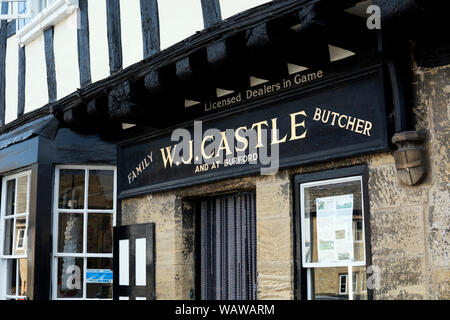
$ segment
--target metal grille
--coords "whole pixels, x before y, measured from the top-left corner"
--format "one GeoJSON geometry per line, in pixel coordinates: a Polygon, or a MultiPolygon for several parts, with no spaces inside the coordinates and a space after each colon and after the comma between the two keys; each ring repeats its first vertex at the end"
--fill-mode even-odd
{"type": "Polygon", "coordinates": [[[223,196],[202,201],[201,206],[201,296],[203,300],[256,300],[257,296],[256,269],[256,197],[254,193],[241,193],[233,195],[223,196]]]}

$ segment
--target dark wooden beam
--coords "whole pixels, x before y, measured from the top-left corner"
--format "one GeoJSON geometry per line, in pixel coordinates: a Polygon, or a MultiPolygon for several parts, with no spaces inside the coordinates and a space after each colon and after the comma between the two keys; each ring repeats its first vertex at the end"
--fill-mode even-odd
{"type": "Polygon", "coordinates": [[[123,63],[121,33],[120,6],[120,0],[106,0],[107,25],[108,45],[109,51],[109,55],[110,73],[113,74],[117,72],[123,68],[123,63]]]}
{"type": "Polygon", "coordinates": [[[50,27],[44,31],[44,39],[45,55],[47,80],[48,92],[48,102],[52,102],[57,100],[57,93],[56,72],[55,67],[54,44],[54,28],[50,27]]]}
{"type": "Polygon", "coordinates": [[[81,88],[91,83],[90,49],[89,38],[89,30],[88,7],[88,0],[79,0],[79,5],[80,23],[79,27],[77,31],[78,53],[79,72],[80,82],[81,88]]]}
{"type": "MultiPolygon", "coordinates": [[[[7,21],[2,20],[0,23],[0,127],[4,125],[5,121],[6,107],[5,93],[6,87],[6,78],[5,74],[6,60],[7,38],[7,21]]],[[[4,3],[2,3],[1,9],[3,14],[4,11],[4,3]]]]}
{"type": "Polygon", "coordinates": [[[159,17],[159,13],[157,0],[140,0],[141,18],[143,41],[143,55],[144,59],[147,58],[160,51],[160,36],[159,17]]]}
{"type": "Polygon", "coordinates": [[[249,87],[250,72],[247,69],[247,62],[249,58],[248,49],[245,45],[245,33],[239,33],[225,39],[217,41],[210,44],[206,47],[207,56],[207,60],[214,74],[213,77],[217,83],[217,87],[228,90],[240,90],[249,87]]]}
{"type": "Polygon", "coordinates": [[[108,115],[111,120],[116,121],[127,123],[145,123],[145,117],[142,116],[145,115],[145,110],[142,105],[141,105],[133,99],[132,84],[128,81],[124,81],[123,83],[111,90],[108,94],[108,115]]]}
{"type": "Polygon", "coordinates": [[[25,93],[26,67],[26,60],[25,47],[19,46],[18,47],[18,99],[17,118],[21,117],[24,113],[25,109],[25,93]]]}
{"type": "Polygon", "coordinates": [[[202,9],[204,25],[204,28],[207,28],[221,21],[222,20],[219,0],[201,0],[202,9]]]}
{"type": "Polygon", "coordinates": [[[207,61],[206,52],[206,48],[202,48],[179,60],[175,64],[175,70],[176,76],[179,82],[178,89],[187,100],[203,101],[215,98],[216,96],[216,87],[212,78],[211,77],[211,69],[207,61]]]}

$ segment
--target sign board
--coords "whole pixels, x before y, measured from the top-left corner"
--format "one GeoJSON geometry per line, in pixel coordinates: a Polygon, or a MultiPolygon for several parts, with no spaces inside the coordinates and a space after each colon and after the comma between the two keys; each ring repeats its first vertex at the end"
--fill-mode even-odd
{"type": "Polygon", "coordinates": [[[272,174],[284,168],[337,159],[356,155],[386,150],[389,146],[387,129],[386,100],[383,73],[381,67],[376,67],[348,80],[334,81],[306,93],[301,91],[265,100],[257,101],[226,114],[222,114],[204,121],[191,122],[184,125],[158,134],[124,142],[119,145],[118,168],[118,180],[119,194],[121,198],[144,193],[166,190],[235,177],[254,174],[272,174]]]}
{"type": "Polygon", "coordinates": [[[86,272],[86,282],[89,283],[104,283],[102,284],[109,283],[113,283],[113,271],[108,269],[87,269],[86,272]]]}

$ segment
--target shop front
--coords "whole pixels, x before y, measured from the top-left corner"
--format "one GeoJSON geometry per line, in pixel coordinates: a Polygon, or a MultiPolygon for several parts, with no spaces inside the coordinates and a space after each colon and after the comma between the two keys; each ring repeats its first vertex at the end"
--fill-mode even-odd
{"type": "MultiPolygon", "coordinates": [[[[376,276],[372,270],[371,253],[369,193],[369,159],[390,150],[389,136],[392,129],[388,116],[393,107],[389,102],[390,91],[386,89],[386,68],[382,63],[356,68],[356,60],[350,59],[335,66],[293,74],[286,78],[245,89],[228,97],[203,104],[204,116],[160,132],[136,137],[119,143],[118,164],[118,197],[121,209],[121,225],[130,225],[151,223],[155,231],[151,240],[152,254],[149,274],[154,276],[150,290],[157,299],[251,300],[268,298],[299,299],[372,299],[374,287],[367,288],[367,276],[376,276]],[[214,107],[220,109],[220,113],[213,113],[214,107]]],[[[132,289],[127,274],[121,274],[118,262],[116,274],[118,299],[139,298],[132,289]]],[[[119,248],[125,248],[129,262],[140,255],[126,237],[117,242],[119,248]]]]}

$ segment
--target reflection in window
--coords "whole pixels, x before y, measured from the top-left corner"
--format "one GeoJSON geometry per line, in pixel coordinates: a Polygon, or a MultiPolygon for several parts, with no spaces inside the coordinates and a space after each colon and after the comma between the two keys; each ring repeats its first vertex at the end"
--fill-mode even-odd
{"type": "Polygon", "coordinates": [[[112,299],[112,233],[115,215],[115,188],[116,173],[115,168],[99,167],[73,167],[63,166],[56,169],[56,181],[59,182],[57,190],[57,202],[55,202],[55,209],[54,220],[57,225],[58,235],[54,242],[54,270],[57,269],[57,282],[53,284],[56,299],[112,299]]]}

